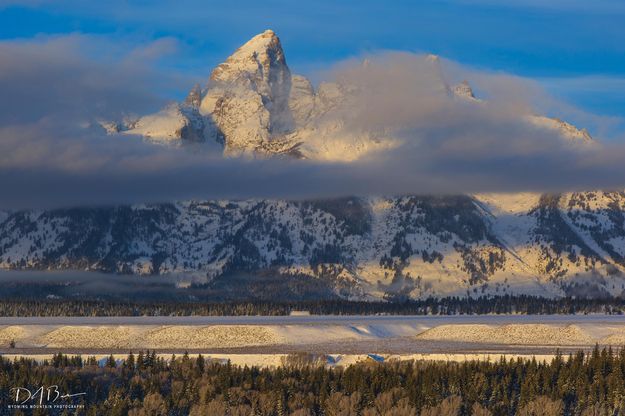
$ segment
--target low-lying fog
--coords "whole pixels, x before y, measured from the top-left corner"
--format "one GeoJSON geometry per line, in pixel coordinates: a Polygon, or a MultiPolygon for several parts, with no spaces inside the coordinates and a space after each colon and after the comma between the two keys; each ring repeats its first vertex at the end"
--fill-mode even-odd
{"type": "Polygon", "coordinates": [[[88,271],[30,271],[0,270],[0,299],[63,299],[86,300],[143,301],[149,300],[164,301],[221,301],[276,300],[280,299],[293,301],[317,299],[329,299],[337,297],[326,283],[318,280],[295,277],[285,279],[280,276],[251,276],[243,274],[223,276],[207,283],[207,278],[190,275],[173,275],[145,276],[110,274],[88,271]]]}

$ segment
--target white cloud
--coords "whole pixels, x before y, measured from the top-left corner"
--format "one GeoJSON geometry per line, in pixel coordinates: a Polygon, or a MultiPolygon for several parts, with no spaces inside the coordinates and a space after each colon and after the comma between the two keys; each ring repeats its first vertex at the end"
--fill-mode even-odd
{"type": "MultiPolygon", "coordinates": [[[[153,98],[152,82],[164,82],[150,67],[138,66],[124,54],[115,64],[92,57],[80,45],[90,39],[69,37],[38,42],[0,43],[0,56],[12,60],[0,59],[0,89],[11,93],[11,100],[3,100],[0,121],[0,183],[2,187],[1,208],[47,207],[169,201],[176,199],[269,198],[309,198],[351,195],[423,193],[457,193],[491,191],[554,191],[605,188],[625,188],[624,146],[612,144],[582,149],[567,144],[554,133],[528,126],[519,117],[532,111],[534,102],[548,98],[537,83],[515,77],[472,70],[447,62],[449,82],[469,76],[489,101],[478,106],[450,99],[441,91],[437,73],[422,57],[403,53],[385,53],[371,57],[371,65],[363,66],[358,62],[345,63],[329,73],[339,79],[347,79],[359,92],[349,107],[337,110],[349,129],[388,130],[403,142],[399,147],[355,163],[317,163],[310,161],[225,159],[196,147],[175,149],[143,143],[139,138],[107,136],[97,129],[85,129],[80,122],[98,115],[147,106],[153,98]]],[[[130,54],[156,57],[173,46],[165,41],[130,54]]]]}

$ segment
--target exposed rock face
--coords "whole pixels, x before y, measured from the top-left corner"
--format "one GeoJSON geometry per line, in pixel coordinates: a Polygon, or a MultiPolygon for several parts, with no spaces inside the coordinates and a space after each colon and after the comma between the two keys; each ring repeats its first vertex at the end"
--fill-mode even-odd
{"type": "Polygon", "coordinates": [[[475,100],[476,98],[470,85],[469,84],[466,80],[461,83],[457,85],[453,88],[453,92],[456,96],[466,98],[471,100],[475,100]]]}

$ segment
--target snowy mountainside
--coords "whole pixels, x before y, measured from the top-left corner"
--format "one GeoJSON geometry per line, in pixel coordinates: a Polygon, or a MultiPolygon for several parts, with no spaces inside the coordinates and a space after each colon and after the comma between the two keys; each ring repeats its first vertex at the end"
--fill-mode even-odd
{"type": "Polygon", "coordinates": [[[352,198],[313,202],[257,201],[182,202],[173,204],[5,213],[0,224],[0,269],[78,269],[142,275],[165,274],[192,276],[199,281],[212,282],[240,272],[255,276],[271,274],[287,280],[296,277],[328,285],[335,293],[345,297],[397,299],[435,296],[522,293],[546,296],[579,295],[588,293],[594,296],[620,295],[624,288],[625,247],[624,208],[625,194],[604,192],[560,195],[531,195],[502,197],[503,204],[491,195],[436,197],[352,198]]]}

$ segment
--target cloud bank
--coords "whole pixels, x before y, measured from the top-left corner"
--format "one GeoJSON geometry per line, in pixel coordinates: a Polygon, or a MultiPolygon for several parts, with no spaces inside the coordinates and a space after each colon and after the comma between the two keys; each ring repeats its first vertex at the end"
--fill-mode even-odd
{"type": "Polygon", "coordinates": [[[522,121],[541,102],[552,100],[536,83],[515,77],[472,70],[452,62],[443,62],[446,71],[441,75],[426,57],[403,53],[383,53],[371,56],[366,66],[360,60],[342,63],[325,74],[328,78],[347,83],[356,91],[352,100],[331,115],[345,122],[343,133],[384,132],[398,139],[399,146],[352,163],[324,163],[297,160],[225,158],[206,147],[171,148],[150,144],[129,136],[108,136],[90,123],[96,118],[141,110],[163,103],[154,86],[182,80],[154,72],[147,63],[175,46],[167,39],[121,55],[114,65],[90,54],[83,38],[68,37],[34,42],[0,42],[0,89],[5,97],[0,105],[0,209],[44,208],[162,202],[186,199],[232,199],[265,198],[305,199],[358,195],[437,194],[528,191],[545,192],[625,188],[625,146],[618,142],[583,147],[572,145],[557,134],[522,121]],[[486,100],[480,104],[449,98],[440,85],[442,75],[449,83],[469,77],[486,100]]]}

